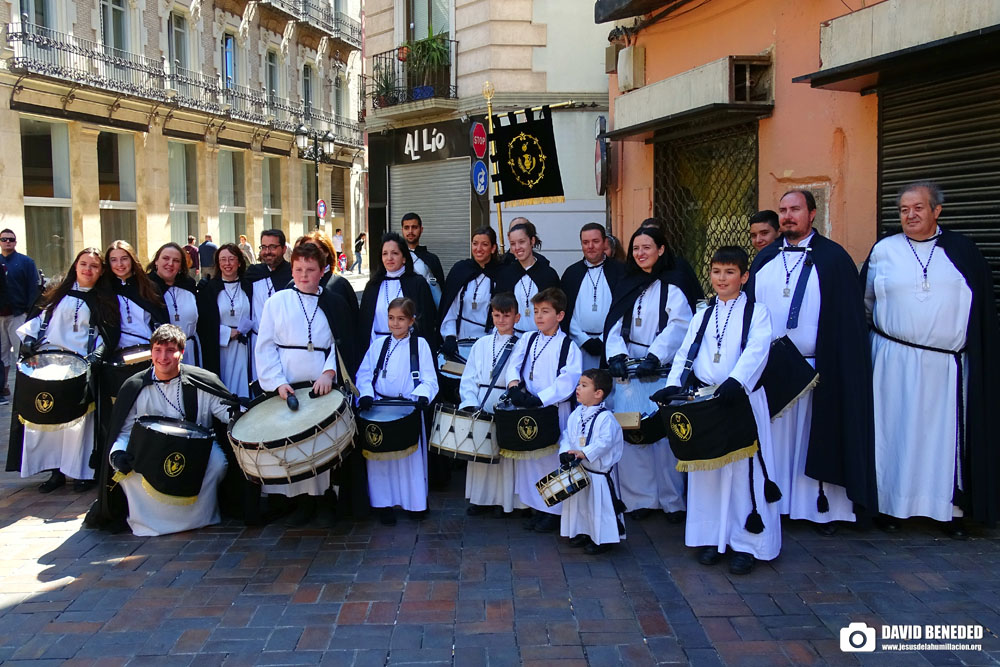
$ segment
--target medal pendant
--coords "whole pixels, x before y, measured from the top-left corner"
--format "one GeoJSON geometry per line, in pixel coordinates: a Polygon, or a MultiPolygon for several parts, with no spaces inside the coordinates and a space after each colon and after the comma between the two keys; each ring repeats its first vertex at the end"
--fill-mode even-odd
{"type": "Polygon", "coordinates": [[[132,322],[132,318],[133,317],[129,316],[127,318],[127,323],[131,324],[132,322]]]}
{"type": "Polygon", "coordinates": [[[922,283],[922,290],[925,291],[930,291],[930,285],[929,281],[925,278],[922,283]]]}
{"type": "Polygon", "coordinates": [[[78,325],[75,323],[74,322],[73,329],[74,332],[78,332],[78,325]]]}
{"type": "Polygon", "coordinates": [[[592,305],[592,311],[597,312],[598,310],[598,305],[595,301],[592,305]]]}
{"type": "Polygon", "coordinates": [[[314,346],[312,342],[309,342],[307,346],[307,351],[309,352],[313,352],[314,350],[314,346]]]}
{"type": "Polygon", "coordinates": [[[533,380],[533,371],[529,373],[529,380],[533,380]]]}
{"type": "Polygon", "coordinates": [[[471,305],[472,309],[474,309],[474,310],[478,308],[478,303],[475,301],[473,301],[471,305]]]}
{"type": "Polygon", "coordinates": [[[531,312],[530,309],[526,309],[524,312],[524,314],[526,317],[530,317],[531,316],[531,312]]]}
{"type": "Polygon", "coordinates": [[[232,307],[230,310],[230,316],[235,316],[235,311],[232,307]]]}
{"type": "Polygon", "coordinates": [[[721,354],[718,352],[716,352],[713,357],[713,363],[720,363],[721,359],[721,354]]]}
{"type": "Polygon", "coordinates": [[[642,318],[638,317],[634,319],[634,326],[639,327],[641,327],[642,323],[642,318]]]}
{"type": "Polygon", "coordinates": [[[783,296],[787,298],[791,296],[791,292],[789,287],[785,287],[783,290],[783,296]]]}
{"type": "Polygon", "coordinates": [[[579,443],[581,447],[585,446],[586,442],[586,440],[584,436],[581,436],[579,439],[579,443]]]}
{"type": "Polygon", "coordinates": [[[175,313],[174,319],[176,323],[180,321],[180,318],[179,313],[175,313]]]}

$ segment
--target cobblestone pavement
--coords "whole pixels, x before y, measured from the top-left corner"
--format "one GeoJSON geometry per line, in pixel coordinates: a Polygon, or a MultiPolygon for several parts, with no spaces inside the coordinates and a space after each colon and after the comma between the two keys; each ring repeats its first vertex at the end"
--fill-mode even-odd
{"type": "Polygon", "coordinates": [[[628,544],[601,556],[587,556],[554,536],[524,532],[519,520],[465,516],[459,476],[448,493],[432,495],[430,518],[420,524],[404,520],[391,529],[372,522],[339,525],[332,530],[290,530],[278,525],[247,529],[233,523],[156,539],[97,533],[81,529],[81,519],[91,499],[64,488],[45,496],[35,491],[41,477],[23,480],[8,472],[0,475],[0,661],[63,664],[285,664],[388,665],[423,663],[465,665],[690,663],[695,665],[880,664],[994,664],[1000,657],[1000,533],[977,531],[967,543],[950,540],[929,523],[911,522],[897,535],[843,529],[834,537],[821,537],[804,524],[787,523],[782,556],[745,577],[730,576],[724,565],[703,568],[683,545],[683,530],[660,516],[628,524],[628,544]],[[838,631],[850,622],[918,624],[981,624],[985,629],[982,652],[841,653],[838,631]]]}

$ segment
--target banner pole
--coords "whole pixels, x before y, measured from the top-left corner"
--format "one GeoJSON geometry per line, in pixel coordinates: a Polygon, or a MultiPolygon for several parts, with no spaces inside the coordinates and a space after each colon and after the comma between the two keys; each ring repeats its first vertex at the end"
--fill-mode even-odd
{"type": "MultiPolygon", "coordinates": [[[[495,148],[493,136],[493,126],[492,99],[495,93],[495,88],[491,82],[485,81],[482,87],[482,94],[486,101],[487,105],[488,130],[489,134],[490,170],[492,175],[494,196],[495,199],[499,194],[499,182],[497,178],[498,172],[495,157],[495,148]]],[[[498,240],[499,250],[501,255],[505,252],[501,204],[496,201],[496,206],[498,226],[498,240]]]]}

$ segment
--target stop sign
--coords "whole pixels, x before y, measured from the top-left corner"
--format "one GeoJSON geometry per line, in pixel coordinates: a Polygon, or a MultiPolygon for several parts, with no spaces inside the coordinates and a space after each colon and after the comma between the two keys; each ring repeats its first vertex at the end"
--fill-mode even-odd
{"type": "Polygon", "coordinates": [[[477,122],[473,124],[472,135],[472,145],[477,159],[483,159],[486,153],[487,147],[487,132],[482,122],[477,122]]]}

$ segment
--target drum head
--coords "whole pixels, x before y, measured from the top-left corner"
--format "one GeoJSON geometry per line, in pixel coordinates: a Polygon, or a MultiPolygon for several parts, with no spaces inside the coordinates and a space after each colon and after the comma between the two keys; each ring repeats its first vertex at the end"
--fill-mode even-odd
{"type": "Polygon", "coordinates": [[[212,438],[213,434],[210,430],[192,422],[176,419],[154,416],[142,416],[137,419],[137,424],[151,431],[177,438],[192,438],[196,439],[207,438],[212,438]]]}
{"type": "Polygon", "coordinates": [[[18,362],[17,367],[18,372],[33,379],[46,381],[65,380],[83,375],[87,372],[88,366],[87,362],[79,356],[71,353],[61,352],[40,352],[18,362]]]}
{"type": "Polygon", "coordinates": [[[343,393],[336,389],[322,396],[310,397],[308,387],[296,388],[295,395],[299,402],[299,409],[293,412],[279,395],[272,396],[254,405],[236,420],[231,429],[230,434],[235,440],[250,443],[279,442],[288,439],[294,439],[304,433],[325,427],[332,416],[340,413],[346,405],[343,393]]]}
{"type": "Polygon", "coordinates": [[[385,422],[392,422],[405,417],[412,413],[416,409],[412,406],[378,405],[374,405],[370,409],[358,412],[358,417],[368,421],[385,422]]]}

